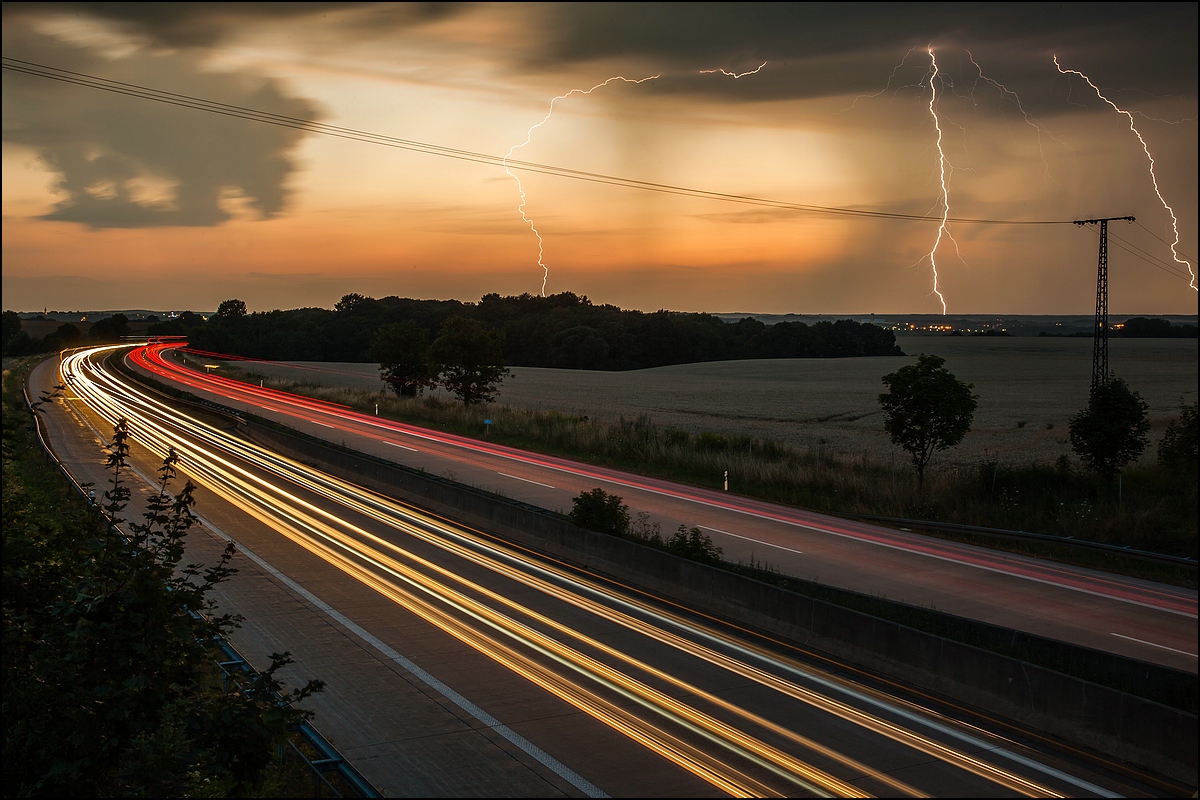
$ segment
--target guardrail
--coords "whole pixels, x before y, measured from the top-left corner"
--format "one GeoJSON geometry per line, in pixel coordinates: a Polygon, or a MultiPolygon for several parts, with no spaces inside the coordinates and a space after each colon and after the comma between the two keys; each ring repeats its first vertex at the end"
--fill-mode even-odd
{"type": "MultiPolygon", "coordinates": [[[[940,531],[1041,542],[1084,550],[1089,550],[1141,560],[1150,561],[1193,569],[1199,564],[1195,558],[1156,553],[1128,547],[1061,536],[933,521],[858,514],[835,514],[831,516],[907,529],[940,531]]],[[[125,375],[145,387],[183,402],[231,417],[238,423],[245,424],[248,419],[259,420],[255,415],[192,395],[187,392],[169,387],[158,381],[136,373],[120,359],[114,365],[125,375]]]]}
{"type": "MultiPolygon", "coordinates": [[[[312,760],[299,749],[291,738],[279,748],[281,760],[289,757],[298,758],[312,771],[314,778],[314,796],[343,797],[347,795],[332,784],[325,775],[332,773],[337,775],[341,783],[353,793],[349,796],[368,798],[379,798],[383,796],[360,772],[344,759],[334,746],[307,721],[303,720],[291,730],[319,755],[312,760]]],[[[47,442],[38,413],[29,397],[28,386],[22,383],[22,393],[34,424],[33,428],[43,452],[65,477],[85,501],[91,504],[97,502],[94,494],[90,496],[83,486],[69,472],[47,442]]],[[[233,674],[234,670],[253,677],[257,672],[229,642],[218,636],[212,641],[227,659],[217,662],[226,678],[227,684],[231,681],[240,688],[233,674]]],[[[282,706],[287,704],[276,694],[276,699],[282,706]]]]}
{"type": "Polygon", "coordinates": [[[941,522],[870,515],[852,514],[835,514],[843,518],[898,527],[962,533],[977,535],[1045,542],[1072,547],[1110,553],[1136,559],[1151,561],[1196,569],[1198,565],[1196,558],[1175,556],[1134,549],[1129,547],[1053,535],[941,522]]]}

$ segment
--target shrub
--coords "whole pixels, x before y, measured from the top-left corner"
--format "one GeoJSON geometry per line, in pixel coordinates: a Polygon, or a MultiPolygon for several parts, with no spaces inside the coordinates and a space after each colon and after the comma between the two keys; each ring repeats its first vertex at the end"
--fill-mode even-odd
{"type": "Polygon", "coordinates": [[[621,536],[628,535],[630,526],[630,518],[628,505],[624,504],[620,496],[607,494],[601,487],[588,492],[582,492],[573,500],[573,508],[568,517],[576,524],[593,531],[621,536]]]}

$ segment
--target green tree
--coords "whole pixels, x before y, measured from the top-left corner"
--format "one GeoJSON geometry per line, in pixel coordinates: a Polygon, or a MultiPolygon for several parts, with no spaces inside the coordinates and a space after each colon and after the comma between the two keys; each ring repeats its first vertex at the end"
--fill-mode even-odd
{"type": "Polygon", "coordinates": [[[675,533],[666,541],[666,549],[675,554],[710,565],[716,565],[721,562],[723,554],[723,548],[716,546],[710,536],[702,532],[699,528],[694,526],[689,529],[686,525],[681,524],[675,533]]]}
{"type": "Polygon", "coordinates": [[[1114,378],[1093,388],[1090,393],[1088,405],[1069,420],[1069,439],[1073,449],[1083,462],[1107,479],[1113,477],[1126,465],[1136,460],[1147,446],[1150,423],[1146,416],[1148,406],[1138,393],[1130,389],[1122,379],[1114,378]]]}
{"type": "Polygon", "coordinates": [[[581,492],[573,501],[573,508],[568,516],[575,524],[593,531],[615,535],[627,535],[631,523],[628,506],[622,502],[623,498],[616,495],[610,495],[601,488],[596,488],[589,492],[581,492]]]}
{"type": "Polygon", "coordinates": [[[380,364],[381,377],[399,397],[414,397],[424,389],[436,385],[435,375],[429,364],[426,332],[415,321],[409,320],[402,323],[393,323],[380,328],[373,338],[370,349],[371,357],[380,364]]]}
{"type": "Polygon", "coordinates": [[[20,331],[21,332],[22,324],[19,315],[13,311],[9,310],[3,312],[2,319],[2,339],[4,352],[7,352],[10,344],[20,331]]]}
{"type": "Polygon", "coordinates": [[[429,360],[442,385],[466,405],[492,401],[499,390],[499,384],[511,373],[503,366],[502,349],[500,338],[478,321],[458,316],[451,316],[444,322],[439,336],[430,347],[429,360]]]}
{"type": "Polygon", "coordinates": [[[214,317],[222,319],[234,319],[246,316],[247,312],[247,307],[245,303],[238,299],[228,299],[220,303],[214,317]]]}
{"type": "Polygon", "coordinates": [[[113,342],[130,333],[129,320],[122,314],[115,314],[111,316],[96,322],[89,329],[89,339],[100,342],[113,342]]]}
{"type": "MultiPolygon", "coordinates": [[[[151,796],[242,795],[251,789],[287,735],[288,726],[309,713],[279,706],[268,691],[281,688],[274,673],[289,661],[287,654],[272,654],[272,667],[244,688],[223,687],[210,643],[214,635],[228,634],[238,619],[217,613],[209,592],[231,574],[232,543],[214,566],[184,563],[184,538],[194,522],[192,483],[171,494],[177,456],[172,450],[160,469],[158,490],[150,495],[141,521],[120,519],[131,492],[125,482],[130,436],[123,420],[116,425],[108,463],[113,481],[97,506],[87,506],[37,457],[24,427],[29,418],[13,404],[5,386],[3,527],[4,793],[9,796],[151,796]]],[[[296,701],[322,688],[317,681],[283,695],[296,701]]]]}
{"type": "Polygon", "coordinates": [[[961,382],[944,367],[944,359],[935,355],[920,354],[916,364],[906,366],[881,378],[889,391],[878,396],[884,415],[885,427],[893,443],[910,454],[918,476],[918,490],[922,492],[924,471],[934,453],[959,444],[970,429],[979,396],[972,393],[973,385],[961,382]]]}
{"type": "Polygon", "coordinates": [[[1181,405],[1179,420],[1170,422],[1159,444],[1157,453],[1159,463],[1174,470],[1194,476],[1198,466],[1198,403],[1194,402],[1189,406],[1185,404],[1181,405]]]}

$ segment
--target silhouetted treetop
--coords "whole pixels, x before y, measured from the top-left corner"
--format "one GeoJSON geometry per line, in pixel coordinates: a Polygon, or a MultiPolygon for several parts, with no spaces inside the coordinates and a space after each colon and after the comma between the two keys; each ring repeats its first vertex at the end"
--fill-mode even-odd
{"type": "Polygon", "coordinates": [[[500,337],[505,365],[604,370],[625,370],[705,361],[772,358],[815,358],[900,355],[893,332],[850,320],[764,324],[750,317],[730,324],[710,314],[658,311],[649,313],[593,303],[586,297],[566,292],[550,296],[485,294],[477,304],[449,300],[421,300],[391,296],[377,299],[353,293],[343,296],[334,310],[312,308],[239,315],[222,314],[217,322],[190,331],[192,346],[202,349],[273,360],[372,361],[371,346],[377,331],[388,325],[411,322],[423,329],[429,341],[436,339],[447,319],[456,316],[476,321],[500,337]]]}

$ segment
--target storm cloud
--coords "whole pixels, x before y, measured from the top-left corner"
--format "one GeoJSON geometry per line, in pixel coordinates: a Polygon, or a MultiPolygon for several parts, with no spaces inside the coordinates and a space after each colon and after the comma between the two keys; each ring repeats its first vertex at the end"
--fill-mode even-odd
{"type": "MultiPolygon", "coordinates": [[[[233,217],[230,209],[239,203],[261,218],[270,218],[284,210],[288,195],[287,180],[296,167],[292,153],[305,133],[296,129],[250,124],[231,118],[14,73],[6,83],[4,98],[5,140],[33,148],[42,162],[57,175],[56,189],[65,195],[44,218],[81,223],[94,229],[172,226],[215,226],[233,217]]],[[[309,120],[320,116],[312,102],[289,95],[277,81],[241,71],[236,74],[206,70],[198,58],[187,52],[150,52],[140,49],[112,59],[86,47],[75,46],[13,26],[5,26],[5,54],[132,84],[168,85],[177,93],[309,120]]]]}

